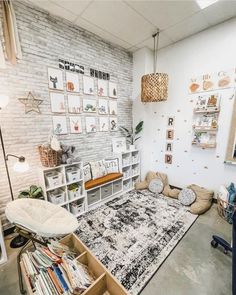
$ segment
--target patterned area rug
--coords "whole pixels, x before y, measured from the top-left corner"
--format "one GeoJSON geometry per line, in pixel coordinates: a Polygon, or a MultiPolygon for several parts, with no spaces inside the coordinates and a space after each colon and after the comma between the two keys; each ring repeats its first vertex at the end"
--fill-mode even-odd
{"type": "Polygon", "coordinates": [[[122,196],[118,197],[95,209],[86,213],[78,219],[79,223],[77,234],[80,238],[123,285],[131,294],[136,295],[140,293],[150,279],[187,231],[196,219],[197,215],[192,215],[179,201],[160,195],[151,194],[147,189],[143,191],[133,191],[122,196]]]}

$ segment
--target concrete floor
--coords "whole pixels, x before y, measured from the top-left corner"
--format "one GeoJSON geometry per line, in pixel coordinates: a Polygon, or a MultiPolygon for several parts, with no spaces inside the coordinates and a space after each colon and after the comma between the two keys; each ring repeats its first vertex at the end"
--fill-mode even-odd
{"type": "MultiPolygon", "coordinates": [[[[231,266],[232,268],[231,256],[223,254],[220,249],[213,249],[210,244],[212,234],[218,234],[227,240],[231,241],[231,226],[226,222],[220,218],[214,205],[211,210],[204,215],[200,216],[195,223],[149,282],[140,295],[231,295],[231,266]]],[[[8,248],[9,240],[6,241],[9,258],[8,262],[0,267],[0,295],[20,295],[18,287],[18,280],[16,268],[16,258],[17,252],[8,248]]]]}

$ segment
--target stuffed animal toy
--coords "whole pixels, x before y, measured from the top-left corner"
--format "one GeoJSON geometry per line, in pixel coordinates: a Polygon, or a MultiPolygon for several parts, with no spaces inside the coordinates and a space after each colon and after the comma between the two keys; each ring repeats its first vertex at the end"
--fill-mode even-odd
{"type": "Polygon", "coordinates": [[[61,145],[62,151],[62,164],[72,164],[72,163],[81,161],[81,159],[78,155],[77,148],[76,150],[75,146],[68,146],[63,144],[61,145]]]}
{"type": "Polygon", "coordinates": [[[175,189],[171,189],[168,182],[168,178],[166,174],[157,172],[149,171],[146,175],[145,180],[141,182],[135,184],[135,189],[140,190],[144,189],[148,189],[151,180],[160,178],[163,183],[163,186],[164,188],[162,192],[165,196],[178,199],[178,195],[180,191],[181,190],[175,189]]]}
{"type": "Polygon", "coordinates": [[[204,188],[194,184],[191,185],[187,187],[191,189],[192,189],[196,195],[196,201],[192,204],[190,208],[190,212],[194,214],[202,214],[209,210],[212,204],[213,196],[214,196],[214,192],[210,190],[208,190],[204,188]]]}

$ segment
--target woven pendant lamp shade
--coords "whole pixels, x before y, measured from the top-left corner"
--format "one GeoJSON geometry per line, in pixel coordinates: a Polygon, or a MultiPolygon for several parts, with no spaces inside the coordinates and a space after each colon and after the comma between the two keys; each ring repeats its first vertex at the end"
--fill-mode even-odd
{"type": "Polygon", "coordinates": [[[141,82],[141,101],[144,102],[155,102],[166,101],[168,96],[168,75],[164,73],[154,73],[152,74],[148,74],[143,76],[141,82]]]}

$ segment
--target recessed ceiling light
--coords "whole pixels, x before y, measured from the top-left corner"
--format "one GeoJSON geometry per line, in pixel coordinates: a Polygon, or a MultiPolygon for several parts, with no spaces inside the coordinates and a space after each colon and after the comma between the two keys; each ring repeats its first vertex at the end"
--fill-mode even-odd
{"type": "Polygon", "coordinates": [[[197,3],[201,9],[203,9],[219,1],[220,0],[196,0],[197,3]]]}

